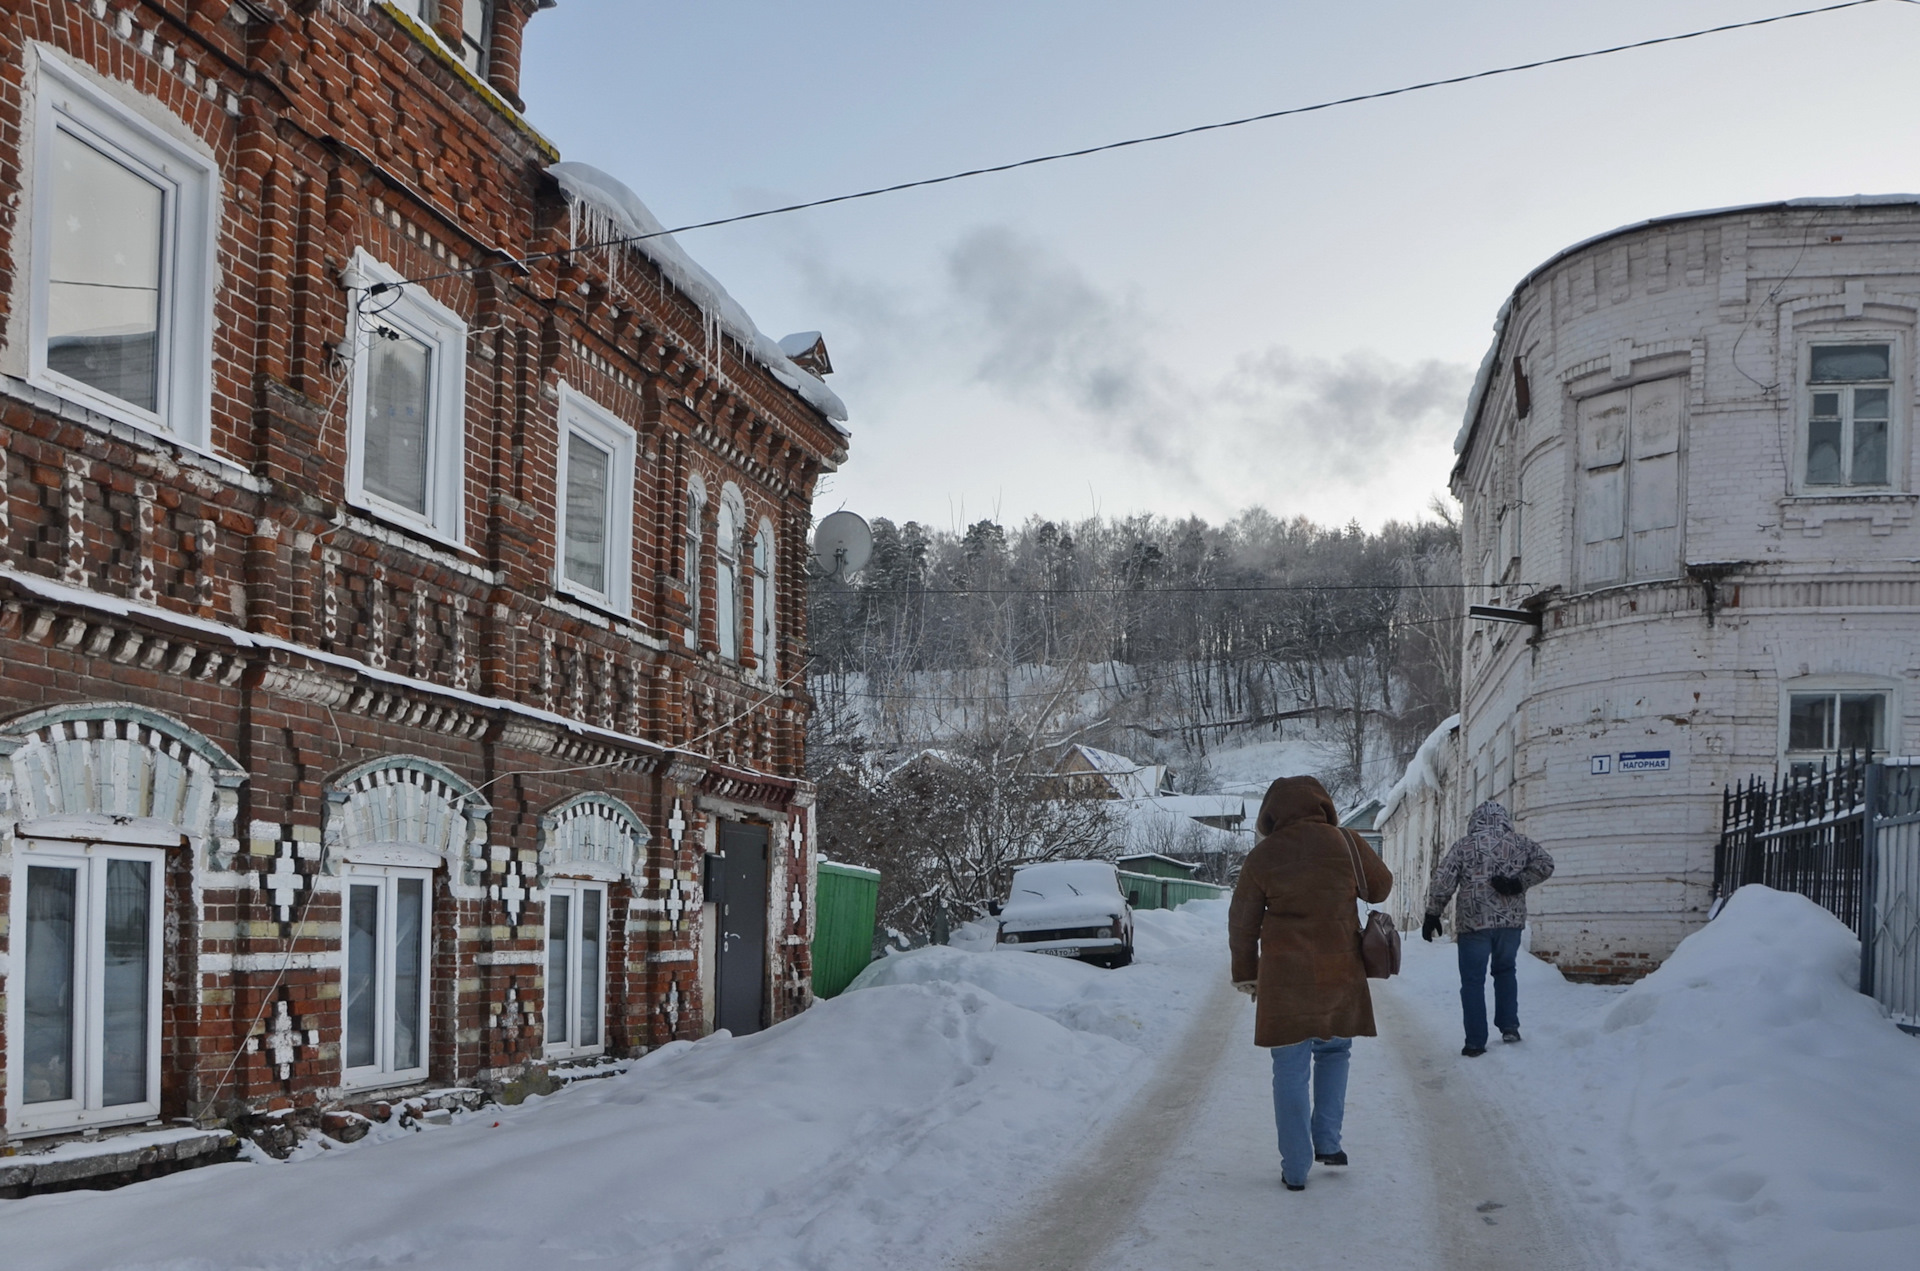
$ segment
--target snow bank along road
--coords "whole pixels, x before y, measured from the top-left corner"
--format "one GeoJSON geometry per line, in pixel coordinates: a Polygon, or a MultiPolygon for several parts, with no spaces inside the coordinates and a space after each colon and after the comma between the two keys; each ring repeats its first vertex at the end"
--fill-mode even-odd
{"type": "Polygon", "coordinates": [[[1751,887],[1655,975],[1626,991],[1567,984],[1542,963],[1523,961],[1523,1044],[1462,1060],[1450,945],[1411,946],[1406,976],[1376,989],[1383,1037],[1356,1043],[1347,1126],[1350,1170],[1315,1169],[1306,1193],[1283,1192],[1273,1144],[1265,1052],[1250,1046],[1251,1011],[1225,987],[1223,902],[1138,915],[1139,962],[1115,973],[1030,954],[935,948],[884,960],[849,993],[755,1037],[669,1045],[620,1076],[414,1132],[388,1130],[350,1147],[309,1145],[293,1162],[218,1166],[117,1190],[0,1201],[0,1266],[10,1271],[141,1267],[177,1271],[353,1271],[360,1268],[833,1268],[1116,1268],[1401,1266],[1582,1268],[1911,1268],[1920,1231],[1920,1041],[1897,1033],[1851,986],[1852,937],[1810,902],[1751,887]]]}

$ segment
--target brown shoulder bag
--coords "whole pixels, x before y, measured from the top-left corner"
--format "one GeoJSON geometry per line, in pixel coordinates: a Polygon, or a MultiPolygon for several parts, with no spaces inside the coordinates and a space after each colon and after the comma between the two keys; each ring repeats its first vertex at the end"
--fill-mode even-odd
{"type": "MultiPolygon", "coordinates": [[[[1367,979],[1387,979],[1400,972],[1402,955],[1401,937],[1391,916],[1381,910],[1371,909],[1359,933],[1359,947],[1367,979]]],[[[1354,868],[1357,898],[1364,898],[1365,887],[1353,833],[1343,830],[1349,850],[1350,862],[1354,868]]]]}

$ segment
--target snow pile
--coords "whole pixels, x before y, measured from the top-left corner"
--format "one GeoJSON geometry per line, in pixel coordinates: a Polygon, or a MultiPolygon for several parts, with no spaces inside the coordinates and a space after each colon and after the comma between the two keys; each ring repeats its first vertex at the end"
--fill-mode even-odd
{"type": "Polygon", "coordinates": [[[846,408],[840,398],[819,379],[796,365],[779,343],[762,333],[746,311],[709,272],[697,265],[633,191],[618,179],[588,164],[568,161],[547,168],[567,198],[572,218],[571,241],[575,246],[638,238],[630,245],[653,261],[667,279],[696,303],[710,324],[734,338],[779,381],[825,415],[845,435],[846,408]]]}
{"type": "Polygon", "coordinates": [[[77,1192],[0,1202],[0,1264],[43,1271],[160,1266],[222,1271],[389,1266],[505,1271],[530,1267],[883,1268],[933,1265],[964,1248],[1043,1183],[1153,1069],[1142,1059],[1177,1041],[1209,986],[1224,973],[1224,905],[1139,915],[1137,964],[1112,973],[1041,955],[930,949],[886,959],[849,991],[763,1033],[666,1045],[618,1076],[581,1083],[552,1096],[456,1116],[453,1124],[314,1153],[295,1163],[215,1166],[109,1192],[77,1192]]]}
{"type": "Polygon", "coordinates": [[[1403,799],[1423,789],[1438,789],[1442,784],[1437,765],[1450,736],[1460,727],[1461,717],[1456,713],[1443,721],[1421,743],[1402,775],[1383,797],[1382,804],[1375,821],[1375,826],[1383,826],[1394,814],[1403,799]]]}
{"type": "MultiPolygon", "coordinates": [[[[1711,1266],[1757,1271],[1912,1266],[1920,1225],[1920,1100],[1920,1040],[1899,1032],[1857,988],[1859,945],[1844,925],[1806,898],[1751,885],[1737,892],[1717,919],[1686,939],[1661,969],[1629,988],[1572,984],[1531,955],[1520,960],[1520,1010],[1525,1043],[1493,1048],[1458,1071],[1472,1093],[1503,1108],[1546,1163],[1540,1187],[1569,1193],[1614,1240],[1616,1265],[1676,1271],[1711,1266]]],[[[1457,1039],[1460,1027],[1452,949],[1413,941],[1398,995],[1433,1031],[1457,1039]]]]}
{"type": "Polygon", "coordinates": [[[1648,1167],[1644,1187],[1680,1247],[1720,1251],[1742,1268],[1891,1267],[1914,1259],[1920,1179],[1920,1040],[1901,1034],[1858,989],[1859,944],[1842,923],[1804,897],[1750,885],[1736,893],[1716,920],[1686,940],[1664,966],[1621,997],[1600,1020],[1600,1030],[1621,1040],[1639,1077],[1627,1129],[1648,1167]]]}

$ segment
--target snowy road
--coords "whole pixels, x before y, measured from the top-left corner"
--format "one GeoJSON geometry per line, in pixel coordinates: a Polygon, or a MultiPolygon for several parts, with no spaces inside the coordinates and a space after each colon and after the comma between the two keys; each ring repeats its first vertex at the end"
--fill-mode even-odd
{"type": "Polygon", "coordinates": [[[1373,986],[1382,1036],[1355,1044],[1345,1136],[1352,1168],[1315,1168],[1306,1193],[1285,1193],[1273,1140],[1267,1052],[1250,1045],[1251,1009],[1223,980],[1182,1046],[1074,1170],[969,1266],[976,1271],[1135,1271],[1264,1265],[1281,1252],[1290,1268],[1350,1267],[1366,1260],[1384,1266],[1583,1271],[1613,1264],[1596,1254],[1607,1238],[1580,1214],[1560,1173],[1501,1105],[1496,1071],[1471,1067],[1429,1004],[1403,1001],[1405,982],[1373,986]]]}
{"type": "Polygon", "coordinates": [[[1120,972],[992,948],[991,937],[884,959],[853,990],[757,1035],[663,1046],[617,1077],[411,1129],[392,1122],[352,1146],[311,1139],[291,1162],[220,1165],[119,1189],[0,1200],[0,1271],[514,1271],[549,1266],[611,1271],[875,1271],[936,1266],[961,1271],[1180,1271],[1190,1268],[1446,1267],[1661,1271],[1911,1271],[1920,1191],[1920,1047],[1854,989],[1859,947],[1845,927],[1809,901],[1753,887],[1632,989],[1573,984],[1531,957],[1519,967],[1524,1044],[1462,1059],[1453,946],[1412,944],[1403,976],[1374,988],[1381,1036],[1355,1044],[1345,1137],[1350,1169],[1315,1168],[1305,1193],[1284,1192],[1273,1137],[1266,1052],[1251,1045],[1252,1008],[1227,985],[1223,901],[1138,914],[1138,960],[1120,972]]]}

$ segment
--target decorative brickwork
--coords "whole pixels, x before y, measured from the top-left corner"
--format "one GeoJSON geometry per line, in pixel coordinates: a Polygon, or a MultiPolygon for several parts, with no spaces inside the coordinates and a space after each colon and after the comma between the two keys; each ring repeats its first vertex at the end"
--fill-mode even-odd
{"type": "Polygon", "coordinates": [[[804,690],[755,666],[753,587],[743,587],[737,661],[714,632],[713,525],[692,595],[683,576],[688,476],[737,492],[748,526],[775,525],[772,664],[804,666],[806,533],[815,483],[846,456],[844,430],[639,251],[568,252],[579,210],[545,171],[559,156],[517,113],[519,49],[536,0],[499,0],[485,81],[472,76],[437,36],[385,2],[42,0],[0,12],[0,187],[28,192],[0,223],[0,450],[0,906],[3,991],[19,995],[26,924],[77,886],[151,898],[152,1062],[0,1035],[0,1140],[176,1117],[237,1123],[270,1107],[360,1106],[432,1085],[513,1086],[549,1063],[550,892],[563,879],[603,896],[604,1055],[624,1057],[706,1030],[703,858],[720,815],[773,827],[764,1013],[770,1022],[805,1007],[810,900],[804,690]],[[157,415],[61,349],[33,344],[35,244],[49,242],[45,137],[90,137],[63,110],[211,164],[210,358],[156,336],[163,383],[205,382],[206,418],[157,415]],[[433,443],[456,507],[432,525],[364,492],[366,408],[353,387],[373,341],[396,338],[352,262],[365,256],[409,281],[400,293],[458,326],[456,415],[433,443]],[[561,384],[633,430],[630,603],[601,609],[560,590],[561,384]],[[131,1104],[103,1080],[62,1102],[68,1064],[150,1090],[131,1104]],[[386,1088],[364,1077],[381,1065],[410,1075],[386,1088]]]}

